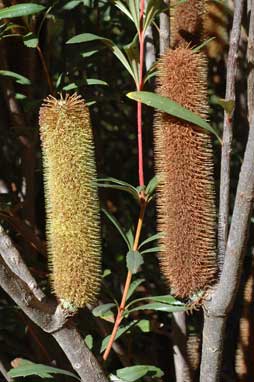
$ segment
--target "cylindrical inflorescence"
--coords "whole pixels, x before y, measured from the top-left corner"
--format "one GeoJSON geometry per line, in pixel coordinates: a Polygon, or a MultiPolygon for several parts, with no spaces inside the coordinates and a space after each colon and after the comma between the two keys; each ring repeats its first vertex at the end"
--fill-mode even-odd
{"type": "Polygon", "coordinates": [[[171,18],[171,30],[170,47],[175,48],[184,45],[187,43],[191,44],[191,46],[197,46],[203,42],[204,34],[204,19],[206,11],[206,0],[187,0],[182,3],[176,0],[172,5],[171,18]]]}
{"type": "Polygon", "coordinates": [[[82,307],[87,303],[93,301],[99,289],[101,277],[101,254],[99,208],[96,181],[96,170],[93,137],[88,109],[80,96],[75,94],[58,100],[50,96],[44,102],[40,110],[40,130],[44,169],[45,191],[47,223],[47,236],[52,283],[55,294],[63,303],[67,307],[77,308],[82,307]]]}
{"type": "MultiPolygon", "coordinates": [[[[216,232],[215,228],[216,220],[214,183],[213,174],[213,155],[210,135],[202,129],[192,124],[162,112],[157,112],[154,131],[155,147],[155,163],[159,181],[157,202],[158,212],[158,227],[164,234],[161,240],[161,251],[159,255],[162,271],[174,294],[182,298],[186,298],[211,285],[215,278],[216,268],[216,232]]],[[[201,53],[194,53],[189,47],[180,47],[175,50],[170,49],[162,56],[158,65],[158,93],[169,98],[206,119],[208,109],[207,98],[206,61],[201,53]]]]}

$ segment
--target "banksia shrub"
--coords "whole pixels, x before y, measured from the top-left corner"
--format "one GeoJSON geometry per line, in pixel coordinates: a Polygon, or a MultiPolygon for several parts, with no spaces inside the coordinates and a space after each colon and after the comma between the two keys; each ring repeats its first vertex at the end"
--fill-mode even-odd
{"type": "Polygon", "coordinates": [[[176,0],[172,7],[171,24],[171,37],[170,46],[173,48],[184,45],[189,42],[192,46],[198,45],[203,42],[204,28],[204,18],[206,10],[206,0],[187,0],[184,2],[179,4],[176,0]]]}
{"type": "Polygon", "coordinates": [[[75,94],[58,100],[50,96],[45,101],[40,110],[40,130],[44,168],[46,202],[48,246],[50,259],[52,284],[55,294],[62,301],[64,306],[75,309],[93,301],[98,291],[100,283],[100,237],[99,208],[96,183],[96,170],[94,154],[94,145],[88,109],[81,97],[75,94]]]}
{"type": "MultiPolygon", "coordinates": [[[[157,199],[159,230],[164,233],[161,243],[161,251],[159,255],[162,270],[175,295],[185,298],[211,285],[215,277],[216,267],[215,209],[215,199],[213,175],[213,158],[211,138],[207,132],[192,124],[173,117],[165,113],[158,112],[156,116],[154,133],[155,137],[155,160],[156,170],[160,180],[157,199]]],[[[195,53],[187,47],[180,47],[175,50],[169,50],[160,60],[158,66],[158,93],[169,98],[206,119],[208,109],[207,100],[206,63],[202,53],[195,53]]]]}

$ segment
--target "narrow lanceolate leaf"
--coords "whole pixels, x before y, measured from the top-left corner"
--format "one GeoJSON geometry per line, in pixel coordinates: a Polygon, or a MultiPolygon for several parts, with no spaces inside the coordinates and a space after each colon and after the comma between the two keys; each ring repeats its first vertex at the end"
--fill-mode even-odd
{"type": "Polygon", "coordinates": [[[106,210],[104,209],[102,209],[102,211],[107,217],[115,227],[118,231],[124,240],[130,250],[131,246],[131,245],[126,235],[120,225],[116,218],[106,210]]]}
{"type": "Polygon", "coordinates": [[[186,306],[181,306],[171,305],[163,303],[157,302],[152,302],[154,303],[150,303],[133,308],[129,310],[128,309],[128,314],[135,311],[144,310],[151,310],[167,312],[176,312],[185,311],[187,310],[186,306]]]}
{"type": "Polygon", "coordinates": [[[91,42],[95,41],[99,41],[106,45],[106,46],[110,48],[113,53],[118,59],[133,78],[136,81],[135,73],[133,72],[132,68],[125,55],[120,48],[113,43],[110,39],[107,39],[97,35],[89,33],[84,33],[75,36],[70,39],[65,43],[68,44],[73,44],[91,42]]]}
{"type": "Polygon", "coordinates": [[[137,365],[135,366],[127,367],[120,369],[118,369],[116,373],[118,377],[127,382],[133,382],[140,381],[140,379],[148,374],[149,374],[149,380],[152,378],[159,378],[163,376],[164,374],[161,369],[157,367],[149,365],[137,365]]]}
{"type": "Polygon", "coordinates": [[[127,266],[128,270],[133,274],[135,274],[137,273],[139,268],[144,262],[142,255],[137,251],[129,251],[126,258],[127,266]]]}
{"type": "Polygon", "coordinates": [[[113,303],[109,303],[105,304],[102,304],[93,309],[93,311],[92,312],[95,317],[99,317],[103,315],[109,311],[111,311],[109,310],[115,306],[115,304],[113,303]]]}
{"type": "MultiPolygon", "coordinates": [[[[129,331],[135,324],[136,326],[137,320],[133,321],[132,322],[125,325],[120,326],[117,332],[115,339],[116,340],[125,333],[129,331]]],[[[106,348],[110,339],[111,335],[109,335],[105,337],[102,342],[100,352],[102,353],[106,348]]]]}
{"type": "Polygon", "coordinates": [[[68,376],[80,381],[80,377],[79,379],[75,374],[68,371],[57,368],[42,364],[37,364],[27,360],[23,359],[21,359],[18,367],[11,369],[8,373],[8,374],[11,378],[24,377],[35,375],[41,378],[53,378],[54,373],[55,374],[59,374],[68,376]]]}
{"type": "Polygon", "coordinates": [[[31,32],[30,32],[24,36],[23,37],[23,41],[24,45],[28,47],[29,48],[36,48],[38,44],[38,37],[31,32]]]}
{"type": "Polygon", "coordinates": [[[98,186],[101,188],[111,188],[125,191],[129,193],[133,196],[136,201],[139,201],[139,195],[138,191],[135,187],[128,183],[124,181],[116,179],[117,178],[108,177],[110,178],[99,178],[97,182],[98,182],[98,186]]]}
{"type": "Polygon", "coordinates": [[[156,234],[155,234],[151,236],[145,240],[139,245],[139,249],[150,242],[157,240],[163,237],[163,234],[162,233],[158,233],[156,234]]]}
{"type": "Polygon", "coordinates": [[[176,117],[194,124],[204,129],[204,130],[214,134],[218,139],[220,139],[217,133],[209,123],[198,115],[191,111],[186,108],[180,104],[164,96],[155,93],[143,91],[139,92],[137,91],[126,94],[129,98],[145,104],[149,106],[153,107],[170,115],[176,117]]]}
{"type": "Polygon", "coordinates": [[[42,144],[46,198],[47,226],[47,236],[50,259],[52,283],[55,293],[65,307],[69,309],[82,307],[88,303],[94,301],[99,290],[101,278],[101,255],[99,206],[96,182],[96,172],[93,137],[88,109],[83,99],[75,93],[73,96],[62,97],[58,100],[52,97],[46,99],[40,110],[40,133],[42,144]]]}
{"type": "Polygon", "coordinates": [[[133,281],[130,286],[128,292],[126,301],[131,297],[138,287],[139,286],[146,280],[144,279],[137,279],[133,281]]]}
{"type": "Polygon", "coordinates": [[[6,18],[13,18],[31,15],[36,14],[43,11],[46,8],[42,5],[33,3],[25,3],[21,4],[17,4],[9,7],[4,8],[0,10],[0,20],[6,18]]]}
{"type": "Polygon", "coordinates": [[[22,85],[30,85],[31,83],[31,81],[27,78],[15,72],[6,70],[0,70],[0,76],[9,77],[15,79],[16,82],[22,85]]]}

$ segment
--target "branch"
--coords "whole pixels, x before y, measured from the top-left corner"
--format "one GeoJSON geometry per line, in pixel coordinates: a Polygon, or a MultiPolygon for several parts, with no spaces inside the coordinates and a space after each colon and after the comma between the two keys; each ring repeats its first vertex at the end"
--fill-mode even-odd
{"type": "Polygon", "coordinates": [[[162,55],[165,51],[165,50],[169,48],[170,42],[170,27],[169,8],[169,0],[164,0],[165,6],[168,8],[168,12],[162,12],[160,15],[160,55],[162,55]]]}
{"type": "MultiPolygon", "coordinates": [[[[219,213],[218,228],[218,262],[219,270],[221,271],[223,264],[225,253],[228,233],[229,221],[229,210],[230,188],[230,160],[232,137],[232,118],[225,111],[224,116],[223,140],[221,158],[220,189],[219,213]]],[[[228,56],[227,67],[226,90],[225,100],[235,100],[235,86],[237,66],[237,54],[240,37],[241,27],[241,22],[243,10],[244,0],[236,0],[233,23],[230,39],[230,44],[228,56]]]]}
{"type": "MultiPolygon", "coordinates": [[[[38,300],[28,285],[33,279],[18,253],[7,236],[2,229],[0,244],[0,285],[5,291],[16,303],[30,319],[34,322],[43,330],[48,333],[51,333],[63,350],[83,382],[108,382],[96,359],[86,346],[83,339],[71,323],[67,323],[67,319],[70,317],[70,313],[59,305],[38,300]],[[12,259],[8,263],[12,270],[8,267],[5,261],[10,254],[12,259]],[[20,268],[19,272],[16,268],[20,268]],[[21,276],[20,278],[17,273],[21,276]]],[[[38,286],[36,289],[38,295],[38,286]]]]}
{"type": "Polygon", "coordinates": [[[175,368],[176,382],[191,382],[190,368],[187,361],[187,338],[186,317],[185,312],[174,312],[172,318],[172,336],[173,352],[174,364],[175,368]]]}
{"type": "MultiPolygon", "coordinates": [[[[156,60],[156,55],[153,37],[153,32],[152,27],[150,24],[149,26],[146,30],[145,35],[145,58],[146,70],[148,71],[154,63],[156,60]]],[[[148,0],[145,1],[145,6],[147,7],[148,0]]]]}
{"type": "Polygon", "coordinates": [[[9,267],[19,278],[25,282],[36,298],[40,301],[45,297],[44,293],[40,290],[35,280],[24,263],[19,253],[12,243],[9,237],[5,233],[2,226],[0,224],[0,253],[5,262],[9,267]]]}
{"type": "MultiPolygon", "coordinates": [[[[248,43],[247,51],[248,69],[247,91],[248,105],[248,113],[249,117],[251,116],[254,111],[254,0],[252,0],[251,5],[249,26],[248,43]]],[[[249,122],[250,124],[250,119],[249,122]]]]}
{"type": "MultiPolygon", "coordinates": [[[[219,379],[223,347],[223,340],[225,332],[226,320],[227,316],[233,305],[238,288],[242,269],[242,265],[248,233],[249,224],[253,206],[254,182],[254,109],[251,104],[249,111],[249,123],[250,127],[248,141],[246,147],[238,183],[233,213],[228,238],[223,268],[219,283],[212,295],[210,300],[205,305],[205,320],[203,334],[203,343],[200,382],[217,382],[219,379]]],[[[253,77],[248,79],[248,94],[253,91],[253,77]]],[[[249,43],[248,52],[253,49],[253,40],[251,36],[249,43]]],[[[251,21],[254,13],[254,2],[252,2],[252,10],[251,21]]]]}

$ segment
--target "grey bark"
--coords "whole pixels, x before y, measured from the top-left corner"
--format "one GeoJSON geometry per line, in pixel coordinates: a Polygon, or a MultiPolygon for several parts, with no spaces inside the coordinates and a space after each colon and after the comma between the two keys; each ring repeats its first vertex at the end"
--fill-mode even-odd
{"type": "Polygon", "coordinates": [[[83,382],[106,382],[108,381],[96,359],[86,346],[84,340],[73,325],[68,322],[71,313],[55,303],[47,302],[45,298],[39,299],[35,296],[34,291],[41,298],[44,294],[39,289],[35,281],[23,262],[21,257],[6,234],[1,229],[0,252],[0,285],[5,291],[16,303],[31,320],[47,333],[51,333],[63,350],[83,382]]]}
{"type": "Polygon", "coordinates": [[[223,339],[225,331],[225,325],[227,314],[231,309],[235,299],[238,288],[241,273],[244,254],[244,250],[248,233],[249,223],[253,205],[254,187],[254,112],[251,118],[251,122],[248,140],[240,173],[235,202],[227,244],[223,269],[219,283],[214,291],[211,295],[210,300],[205,303],[205,321],[203,333],[203,343],[201,369],[200,382],[217,382],[219,379],[219,373],[221,366],[221,356],[223,348],[223,339]]]}
{"type": "MultiPolygon", "coordinates": [[[[226,113],[224,113],[224,124],[222,144],[221,162],[220,185],[219,215],[218,226],[218,260],[219,270],[222,270],[225,253],[228,234],[229,220],[229,210],[230,188],[230,161],[232,138],[232,115],[230,116],[226,113]]],[[[237,53],[239,44],[241,28],[241,22],[243,11],[244,0],[236,0],[234,14],[232,30],[231,32],[227,66],[226,91],[225,99],[235,101],[235,82],[237,66],[237,53]]]]}
{"type": "Polygon", "coordinates": [[[176,382],[187,382],[191,381],[190,369],[189,365],[187,361],[187,336],[186,319],[185,312],[174,312],[172,318],[172,332],[173,354],[175,368],[176,382]]]}
{"type": "MultiPolygon", "coordinates": [[[[156,60],[156,55],[153,37],[153,32],[152,27],[150,24],[149,26],[146,30],[145,35],[145,60],[146,70],[148,71],[155,62],[156,60]]],[[[146,0],[145,3],[145,7],[147,7],[147,5],[148,1],[146,0]]]]}
{"type": "MultiPolygon", "coordinates": [[[[247,88],[248,108],[248,113],[249,117],[251,116],[254,110],[254,0],[251,1],[250,18],[249,24],[248,45],[247,49],[248,71],[247,88]]],[[[249,122],[250,124],[250,119],[249,122]]]]}
{"type": "Polygon", "coordinates": [[[165,51],[165,50],[169,48],[170,40],[170,27],[169,8],[169,0],[164,0],[165,5],[168,9],[168,12],[163,13],[163,11],[160,15],[160,55],[162,55],[165,51]]]}

